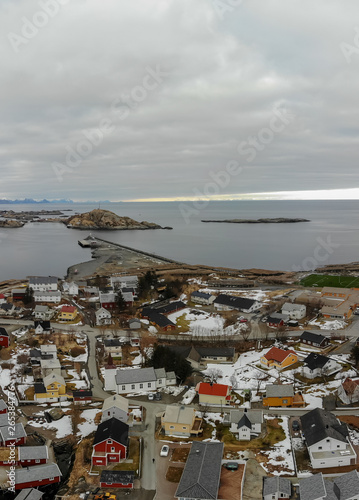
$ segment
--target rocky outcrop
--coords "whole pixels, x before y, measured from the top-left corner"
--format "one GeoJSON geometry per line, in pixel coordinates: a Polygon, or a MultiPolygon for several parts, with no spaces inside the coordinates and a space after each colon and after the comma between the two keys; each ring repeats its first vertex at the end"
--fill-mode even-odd
{"type": "Polygon", "coordinates": [[[22,222],[16,220],[12,220],[6,219],[8,220],[0,220],[0,228],[16,228],[23,227],[25,224],[22,222]]]}
{"type": "Polygon", "coordinates": [[[96,209],[89,212],[75,215],[63,221],[69,228],[82,229],[98,229],[117,230],[146,229],[162,229],[162,227],[157,224],[148,222],[147,221],[139,222],[129,217],[122,217],[110,211],[101,209],[96,209]]]}
{"type": "Polygon", "coordinates": [[[243,223],[241,224],[250,223],[291,223],[306,222],[310,222],[310,220],[301,218],[263,218],[259,219],[240,219],[218,220],[203,220],[200,222],[232,223],[243,223]]]}

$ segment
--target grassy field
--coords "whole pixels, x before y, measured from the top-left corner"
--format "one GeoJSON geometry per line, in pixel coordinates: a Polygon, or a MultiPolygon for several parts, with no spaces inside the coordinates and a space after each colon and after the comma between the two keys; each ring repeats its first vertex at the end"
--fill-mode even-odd
{"type": "Polygon", "coordinates": [[[359,288],[359,278],[351,276],[337,276],[325,275],[311,274],[301,280],[300,284],[304,286],[315,287],[319,287],[321,288],[327,286],[331,287],[346,288],[359,288]]]}

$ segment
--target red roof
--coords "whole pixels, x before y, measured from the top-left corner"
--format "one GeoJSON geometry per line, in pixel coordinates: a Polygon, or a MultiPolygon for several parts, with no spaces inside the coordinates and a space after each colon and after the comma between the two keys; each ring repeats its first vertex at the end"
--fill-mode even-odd
{"type": "Polygon", "coordinates": [[[199,385],[198,395],[199,394],[215,396],[222,396],[226,397],[229,391],[230,387],[230,386],[222,384],[218,384],[214,383],[213,384],[201,382],[199,385]]]}
{"type": "Polygon", "coordinates": [[[287,358],[289,354],[297,354],[292,350],[284,350],[276,347],[272,347],[264,356],[268,361],[276,361],[280,363],[281,363],[287,358]]]}
{"type": "Polygon", "coordinates": [[[5,297],[5,295],[4,294],[0,294],[0,299],[4,299],[5,297]]]}
{"type": "Polygon", "coordinates": [[[62,306],[61,312],[74,313],[76,311],[76,307],[67,305],[63,305],[65,306],[62,306]]]}

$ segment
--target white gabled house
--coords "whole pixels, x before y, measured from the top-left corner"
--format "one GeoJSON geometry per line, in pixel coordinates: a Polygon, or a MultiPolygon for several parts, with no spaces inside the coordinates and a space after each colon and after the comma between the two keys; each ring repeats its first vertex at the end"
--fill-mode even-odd
{"type": "Polygon", "coordinates": [[[298,320],[304,318],[306,315],[306,306],[302,304],[284,303],[281,311],[283,315],[288,315],[291,320],[298,320]]]}
{"type": "Polygon", "coordinates": [[[347,425],[341,422],[331,413],[320,408],[317,408],[300,417],[302,430],[313,468],[327,468],[352,465],[356,463],[356,453],[350,441],[347,425]]]}
{"type": "MultiPolygon", "coordinates": [[[[263,477],[263,500],[289,500],[291,496],[292,491],[292,487],[290,479],[276,476],[272,477],[263,477]]],[[[306,496],[302,498],[306,498],[309,500],[306,496]]]]}
{"type": "Polygon", "coordinates": [[[174,372],[166,372],[164,368],[156,369],[152,368],[139,368],[133,369],[129,368],[125,369],[105,369],[105,390],[112,390],[117,392],[117,394],[126,394],[136,392],[151,392],[172,385],[176,385],[176,377],[174,372]]]}
{"type": "Polygon", "coordinates": [[[191,295],[191,301],[199,304],[210,305],[213,303],[216,298],[217,297],[211,294],[198,291],[193,291],[191,295]]]}
{"type": "Polygon", "coordinates": [[[43,276],[29,276],[29,288],[30,288],[34,291],[57,291],[58,289],[58,278],[53,276],[41,277],[43,276]]]}
{"type": "Polygon", "coordinates": [[[307,356],[303,362],[302,375],[309,379],[313,379],[317,377],[329,376],[341,370],[341,365],[333,359],[315,352],[312,352],[307,356]]]}
{"type": "Polygon", "coordinates": [[[35,319],[44,320],[49,320],[54,316],[55,312],[54,310],[45,305],[36,304],[34,311],[34,315],[35,319]]]}
{"type": "Polygon", "coordinates": [[[102,409],[102,413],[101,422],[107,421],[114,417],[124,423],[128,423],[129,415],[129,403],[127,399],[121,396],[116,394],[105,399],[103,403],[102,409]]]}
{"type": "Polygon", "coordinates": [[[230,410],[230,430],[235,436],[239,441],[244,440],[249,440],[257,436],[261,433],[263,420],[263,410],[253,410],[245,408],[243,409],[230,410]]]}
{"type": "Polygon", "coordinates": [[[102,307],[101,308],[97,310],[95,314],[96,316],[96,325],[99,326],[106,325],[110,325],[112,322],[112,316],[110,311],[102,307]]]}

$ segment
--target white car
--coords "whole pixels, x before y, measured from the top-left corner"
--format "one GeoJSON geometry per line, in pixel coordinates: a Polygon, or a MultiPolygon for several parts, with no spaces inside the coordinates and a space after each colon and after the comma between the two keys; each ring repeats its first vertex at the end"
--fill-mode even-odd
{"type": "Polygon", "coordinates": [[[167,445],[163,445],[160,452],[160,456],[165,457],[167,457],[169,453],[169,446],[167,445]]]}
{"type": "Polygon", "coordinates": [[[156,398],[155,397],[153,393],[148,393],[148,400],[152,401],[156,398]]]}

